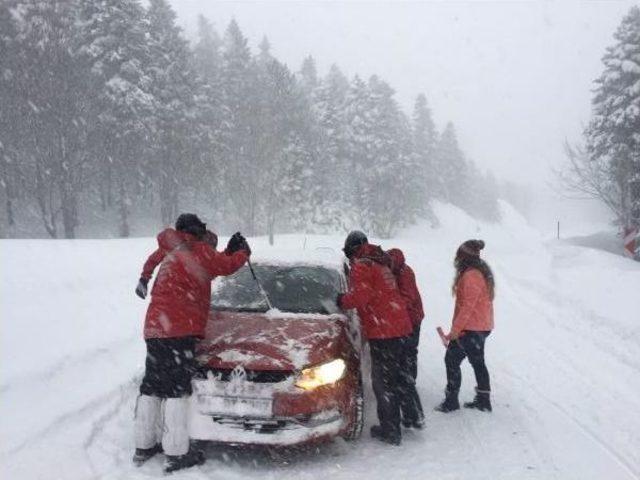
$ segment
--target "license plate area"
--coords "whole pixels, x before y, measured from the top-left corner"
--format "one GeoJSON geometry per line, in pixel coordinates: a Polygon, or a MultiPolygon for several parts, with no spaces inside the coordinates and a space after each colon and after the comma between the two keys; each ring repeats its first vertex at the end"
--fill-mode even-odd
{"type": "Polygon", "coordinates": [[[244,396],[210,395],[198,395],[198,409],[204,414],[214,416],[239,417],[259,417],[257,418],[271,417],[273,413],[273,400],[270,398],[264,398],[244,396]]]}

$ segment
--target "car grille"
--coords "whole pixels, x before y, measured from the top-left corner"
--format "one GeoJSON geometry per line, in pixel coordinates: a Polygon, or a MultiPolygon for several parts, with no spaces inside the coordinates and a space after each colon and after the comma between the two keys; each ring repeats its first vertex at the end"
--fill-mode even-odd
{"type": "MultiPolygon", "coordinates": [[[[287,371],[257,370],[246,370],[246,380],[251,382],[260,383],[278,383],[286,380],[294,373],[287,371]]],[[[221,381],[229,381],[231,373],[233,369],[209,368],[203,368],[200,373],[201,378],[208,378],[208,372],[210,372],[221,381]]]]}

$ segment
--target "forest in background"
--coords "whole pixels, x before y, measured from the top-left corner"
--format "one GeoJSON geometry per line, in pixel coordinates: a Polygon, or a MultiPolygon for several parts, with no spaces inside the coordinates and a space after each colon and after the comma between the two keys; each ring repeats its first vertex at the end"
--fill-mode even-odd
{"type": "Polygon", "coordinates": [[[199,213],[221,234],[241,229],[247,236],[295,231],[324,233],[360,228],[373,235],[386,237],[421,218],[437,223],[429,206],[436,199],[457,205],[479,219],[498,220],[498,192],[518,198],[517,186],[501,185],[462,153],[452,122],[438,132],[425,94],[418,95],[412,112],[404,112],[395,99],[393,88],[379,76],[348,78],[335,64],[321,76],[311,55],[295,71],[273,56],[266,36],[253,52],[235,19],[219,34],[208,19],[199,17],[197,38],[190,43],[176,23],[176,15],[166,0],[151,0],[146,8],[137,0],[8,0],[0,3],[0,201],[0,237],[48,236],[58,238],[152,234],[160,225],[171,225],[182,210],[199,213]]]}

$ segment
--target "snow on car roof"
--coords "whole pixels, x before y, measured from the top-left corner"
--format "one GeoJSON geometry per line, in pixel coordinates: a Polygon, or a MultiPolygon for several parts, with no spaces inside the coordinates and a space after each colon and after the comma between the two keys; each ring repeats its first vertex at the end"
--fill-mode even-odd
{"type": "Polygon", "coordinates": [[[295,250],[291,249],[283,250],[272,250],[267,253],[263,252],[253,254],[251,259],[253,265],[290,266],[320,266],[335,269],[342,271],[342,267],[343,263],[346,259],[340,251],[328,247],[324,249],[319,248],[311,250],[295,250]]]}

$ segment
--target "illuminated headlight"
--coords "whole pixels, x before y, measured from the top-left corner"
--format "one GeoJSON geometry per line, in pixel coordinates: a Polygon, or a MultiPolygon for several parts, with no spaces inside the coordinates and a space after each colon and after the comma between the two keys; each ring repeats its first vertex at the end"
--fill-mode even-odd
{"type": "Polygon", "coordinates": [[[346,365],[343,359],[336,359],[325,363],[304,369],[300,373],[295,383],[296,386],[307,390],[312,390],[320,386],[334,383],[342,378],[346,369],[346,365]]]}

